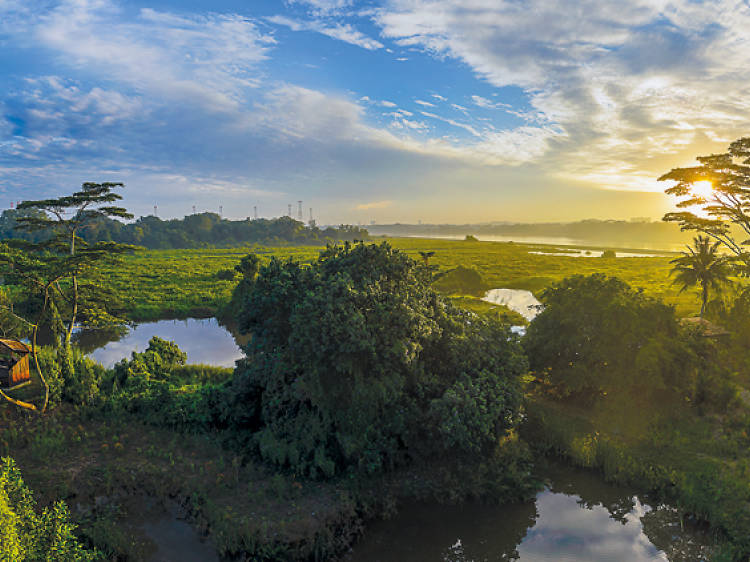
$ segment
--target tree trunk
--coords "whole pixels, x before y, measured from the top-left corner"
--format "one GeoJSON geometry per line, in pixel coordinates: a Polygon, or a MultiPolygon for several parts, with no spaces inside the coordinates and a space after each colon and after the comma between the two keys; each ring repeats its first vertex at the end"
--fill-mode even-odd
{"type": "Polygon", "coordinates": [[[40,413],[44,413],[48,404],[49,394],[49,386],[42,372],[38,359],[36,351],[36,347],[38,327],[41,320],[47,307],[49,296],[48,292],[49,290],[49,285],[45,289],[45,294],[44,305],[32,333],[32,353],[39,376],[45,390],[45,395],[43,405],[40,413]]]}
{"type": "Polygon", "coordinates": [[[708,294],[708,288],[706,284],[702,284],[702,303],[700,313],[700,318],[702,319],[704,315],[705,309],[707,304],[708,294]]]}
{"type": "MultiPolygon", "coordinates": [[[[72,277],[73,283],[73,291],[72,312],[69,325],[65,334],[64,343],[66,350],[70,347],[73,329],[77,318],[78,294],[78,288],[77,277],[74,273],[72,277]]],[[[72,232],[70,252],[71,256],[75,255],[75,228],[72,232]]]]}
{"type": "Polygon", "coordinates": [[[70,347],[72,336],[72,334],[77,317],[78,297],[78,290],[77,275],[72,275],[73,283],[73,289],[72,312],[69,324],[66,331],[64,341],[64,346],[66,349],[70,347]]]}

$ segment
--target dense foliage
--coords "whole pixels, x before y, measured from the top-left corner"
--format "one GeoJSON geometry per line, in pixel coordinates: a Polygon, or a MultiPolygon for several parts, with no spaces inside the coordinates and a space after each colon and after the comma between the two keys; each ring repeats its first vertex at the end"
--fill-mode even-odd
{"type": "Polygon", "coordinates": [[[431,271],[388,245],[360,245],[328,248],[312,266],[275,259],[260,269],[240,304],[239,315],[240,329],[253,335],[246,360],[238,367],[232,389],[236,399],[233,424],[246,431],[247,439],[267,461],[310,475],[332,475],[348,469],[369,474],[414,460],[448,455],[457,459],[493,450],[500,438],[517,424],[521,399],[520,378],[527,366],[518,343],[497,319],[480,317],[454,308],[430,289],[431,271]]]}
{"type": "Polygon", "coordinates": [[[99,559],[96,553],[86,550],[77,540],[73,533],[74,525],[70,523],[67,506],[62,502],[55,503],[51,508],[46,508],[38,512],[31,492],[25,484],[12,459],[6,457],[0,460],[0,562],[73,562],[99,559]]]}
{"type": "Polygon", "coordinates": [[[540,296],[545,308],[530,324],[525,340],[525,345],[532,368],[550,384],[559,394],[589,400],[609,394],[643,398],[658,395],[668,398],[693,398],[699,375],[707,366],[700,361],[700,353],[708,353],[700,336],[681,331],[672,308],[633,289],[618,279],[596,274],[589,276],[573,276],[545,290],[540,296]]]}
{"type": "MultiPolygon", "coordinates": [[[[292,218],[229,220],[221,218],[218,214],[206,212],[186,216],[181,219],[163,220],[155,216],[144,216],[130,224],[100,216],[79,234],[87,242],[99,242],[106,241],[137,245],[152,249],[170,249],[212,247],[232,247],[255,243],[275,245],[282,244],[324,244],[328,242],[362,240],[368,237],[367,231],[356,226],[342,225],[338,227],[327,227],[322,229],[312,224],[308,226],[292,218]]],[[[28,216],[39,216],[39,211],[22,210],[5,210],[0,217],[0,239],[16,238],[23,239],[44,239],[44,233],[37,232],[29,233],[19,228],[19,221],[28,216]]]]}

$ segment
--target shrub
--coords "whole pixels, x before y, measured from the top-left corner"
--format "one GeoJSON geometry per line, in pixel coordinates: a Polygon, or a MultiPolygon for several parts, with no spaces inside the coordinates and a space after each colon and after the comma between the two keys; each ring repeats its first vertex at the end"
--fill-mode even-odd
{"type": "Polygon", "coordinates": [[[75,526],[69,522],[68,508],[62,501],[37,513],[36,505],[31,492],[25,484],[12,459],[1,458],[0,466],[0,560],[10,562],[36,561],[53,562],[69,562],[95,560],[100,558],[97,553],[84,549],[73,534],[75,526]]]}
{"type": "Polygon", "coordinates": [[[482,295],[488,288],[480,273],[473,268],[468,268],[463,266],[459,266],[444,273],[437,278],[433,284],[434,288],[442,293],[455,294],[482,295]]]}

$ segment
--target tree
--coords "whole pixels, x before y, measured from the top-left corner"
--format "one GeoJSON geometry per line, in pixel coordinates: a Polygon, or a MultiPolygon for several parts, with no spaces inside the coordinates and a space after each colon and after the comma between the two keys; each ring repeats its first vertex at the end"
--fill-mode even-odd
{"type": "MultiPolygon", "coordinates": [[[[2,316],[12,320],[16,326],[25,326],[31,338],[32,352],[45,394],[41,412],[45,412],[49,398],[49,388],[37,358],[37,336],[41,324],[50,327],[62,345],[64,378],[73,377],[69,351],[72,333],[78,319],[82,317],[91,324],[121,324],[122,320],[110,314],[104,296],[110,296],[107,288],[94,282],[79,283],[80,276],[86,272],[91,272],[105,260],[117,257],[135,247],[111,242],[87,243],[80,235],[94,221],[113,216],[126,218],[132,216],[124,209],[110,204],[122,198],[111,191],[122,184],[103,184],[85,183],[81,190],[72,195],[53,199],[24,202],[18,205],[23,214],[16,217],[17,228],[33,235],[29,240],[11,239],[0,244],[0,272],[12,288],[2,294],[2,316]],[[64,218],[68,211],[73,211],[71,218],[64,218]]],[[[27,409],[37,409],[34,405],[19,401],[3,394],[4,398],[27,409]]]]}
{"type": "Polygon", "coordinates": [[[429,259],[436,254],[435,253],[434,251],[419,251],[419,255],[421,256],[425,266],[429,266],[429,259]]]}
{"type": "Polygon", "coordinates": [[[734,254],[742,263],[745,274],[750,274],[750,254],[747,248],[750,243],[750,137],[745,137],[731,143],[726,153],[697,157],[700,166],[676,168],[660,177],[659,181],[675,180],[676,184],[664,191],[681,199],[677,204],[677,208],[686,209],[699,207],[705,216],[701,216],[689,210],[668,213],[663,217],[664,221],[678,223],[683,231],[696,231],[704,234],[721,244],[734,254]],[[742,237],[738,241],[732,231],[732,226],[742,232],[742,237]]]}
{"type": "Polygon", "coordinates": [[[722,242],[718,241],[712,242],[710,238],[702,236],[694,237],[693,246],[687,246],[688,252],[682,252],[683,255],[670,261],[674,266],[671,273],[675,275],[675,282],[682,285],[680,292],[697,285],[701,286],[701,301],[700,318],[704,316],[706,305],[708,301],[709,289],[720,291],[723,283],[727,282],[731,271],[731,259],[727,256],[720,256],[717,251],[722,242]]]}
{"type": "Polygon", "coordinates": [[[540,297],[544,307],[528,328],[524,343],[531,367],[542,380],[546,379],[557,395],[589,404],[610,394],[628,395],[644,398],[654,393],[666,396],[685,395],[691,391],[694,373],[688,365],[692,355],[682,342],[677,321],[672,308],[633,289],[621,280],[601,274],[588,276],[576,275],[546,289],[540,297]]]}
{"type": "Polygon", "coordinates": [[[82,231],[101,219],[110,217],[127,218],[133,217],[126,209],[111,204],[123,198],[113,191],[116,187],[125,187],[122,183],[87,183],[82,184],[82,189],[70,195],[52,199],[24,201],[17,206],[19,210],[36,211],[17,218],[18,229],[28,232],[50,232],[50,237],[37,243],[25,241],[9,241],[10,245],[32,254],[44,253],[58,258],[61,254],[69,253],[70,258],[67,262],[71,288],[69,292],[63,290],[57,280],[53,285],[61,299],[57,306],[59,311],[64,301],[68,312],[63,335],[63,345],[69,348],[73,329],[81,312],[87,319],[99,322],[113,319],[97,299],[84,300],[86,307],[81,311],[82,295],[81,289],[96,291],[97,287],[79,285],[79,277],[87,270],[95,267],[102,260],[132,250],[133,246],[109,242],[87,243],[81,236],[82,231]],[[64,216],[71,212],[70,219],[64,216]]]}
{"type": "Polygon", "coordinates": [[[453,307],[430,288],[431,271],[388,245],[359,245],[327,248],[311,266],[274,258],[255,273],[255,267],[241,268],[254,277],[237,289],[239,331],[252,334],[247,360],[238,365],[230,390],[234,400],[231,424],[236,432],[267,461],[313,476],[331,476],[346,471],[374,473],[416,460],[449,456],[453,459],[478,459],[498,446],[500,439],[518,423],[521,398],[520,380],[527,363],[508,327],[493,318],[481,318],[453,307]]]}

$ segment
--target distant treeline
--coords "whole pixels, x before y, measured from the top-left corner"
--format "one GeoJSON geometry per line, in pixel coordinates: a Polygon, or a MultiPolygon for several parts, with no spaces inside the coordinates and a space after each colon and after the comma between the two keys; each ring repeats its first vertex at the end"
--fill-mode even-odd
{"type": "MultiPolygon", "coordinates": [[[[205,212],[186,216],[182,219],[163,220],[154,216],[141,217],[130,224],[106,218],[94,222],[79,234],[87,241],[111,241],[136,245],[152,249],[179,249],[209,247],[232,247],[256,243],[268,245],[311,245],[331,243],[341,241],[366,240],[368,236],[367,230],[355,226],[343,225],[336,227],[319,228],[314,224],[307,225],[289,217],[270,219],[227,220],[214,213],[205,212]]],[[[0,239],[17,238],[37,241],[49,237],[50,233],[38,232],[31,235],[18,229],[16,219],[29,211],[4,210],[0,216],[0,239]]]]}
{"type": "Polygon", "coordinates": [[[372,235],[409,236],[442,236],[463,237],[467,235],[474,235],[480,238],[493,236],[510,238],[517,237],[521,241],[525,238],[565,238],[579,244],[626,247],[645,247],[669,249],[675,249],[691,241],[691,234],[680,232],[678,225],[659,221],[637,220],[626,221],[620,220],[592,220],[564,223],[500,223],[455,225],[447,224],[433,224],[411,225],[406,224],[372,225],[367,228],[372,235]]]}

